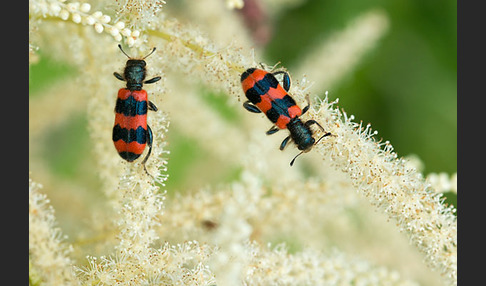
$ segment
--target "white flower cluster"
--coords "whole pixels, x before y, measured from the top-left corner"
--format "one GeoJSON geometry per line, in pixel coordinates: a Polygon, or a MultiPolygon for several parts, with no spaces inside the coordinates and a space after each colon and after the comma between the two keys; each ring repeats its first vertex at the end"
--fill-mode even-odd
{"type": "Polygon", "coordinates": [[[66,0],[46,0],[42,1],[29,1],[30,11],[38,12],[40,14],[45,17],[49,16],[58,17],[65,21],[71,19],[74,23],[93,26],[96,32],[99,33],[105,32],[112,36],[119,43],[124,37],[128,46],[132,46],[136,45],[140,37],[140,30],[130,30],[123,21],[117,21],[113,23],[112,18],[108,15],[104,14],[100,11],[90,12],[92,6],[88,3],[72,2],[66,3],[66,0]]]}
{"type": "Polygon", "coordinates": [[[323,253],[310,249],[294,254],[290,254],[284,245],[277,245],[273,247],[269,244],[266,248],[254,243],[250,243],[247,248],[251,254],[251,259],[249,266],[246,270],[245,285],[384,285],[407,286],[415,286],[420,284],[413,281],[404,279],[395,271],[391,271],[383,267],[377,267],[358,257],[353,257],[340,252],[334,249],[328,253],[323,253]]]}
{"type": "Polygon", "coordinates": [[[140,257],[132,253],[120,251],[114,256],[101,256],[99,258],[87,255],[88,262],[88,266],[76,269],[82,282],[80,285],[193,285],[199,285],[204,286],[215,285],[214,276],[206,265],[208,259],[213,249],[207,245],[202,245],[195,241],[188,241],[183,243],[174,245],[167,243],[156,249],[150,248],[146,249],[147,256],[140,257]]]}
{"type": "Polygon", "coordinates": [[[72,252],[72,248],[64,242],[64,238],[61,231],[57,226],[53,207],[50,204],[50,202],[46,195],[39,192],[41,185],[34,182],[29,177],[29,265],[33,270],[30,274],[31,280],[38,280],[50,285],[74,285],[75,280],[71,270],[72,260],[68,257],[72,252]]]}
{"type": "Polygon", "coordinates": [[[357,190],[369,199],[370,203],[374,205],[381,210],[390,218],[396,221],[400,229],[408,234],[412,242],[424,253],[431,267],[438,270],[452,281],[457,281],[457,220],[454,207],[446,207],[441,202],[441,195],[431,191],[428,185],[420,174],[403,159],[397,159],[397,155],[389,142],[377,142],[371,137],[377,132],[371,130],[370,125],[364,127],[360,124],[353,122],[353,116],[348,116],[337,109],[329,109],[325,100],[321,106],[321,111],[327,111],[328,115],[334,117],[334,121],[338,128],[329,131],[338,136],[331,142],[319,146],[318,150],[332,160],[332,164],[348,174],[357,190]]]}

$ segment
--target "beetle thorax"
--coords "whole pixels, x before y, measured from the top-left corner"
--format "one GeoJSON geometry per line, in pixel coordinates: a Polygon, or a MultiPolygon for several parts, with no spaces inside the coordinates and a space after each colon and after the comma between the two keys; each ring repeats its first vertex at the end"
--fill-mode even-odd
{"type": "Polygon", "coordinates": [[[136,60],[130,59],[129,61],[128,59],[126,66],[124,70],[124,77],[127,82],[127,89],[134,90],[141,90],[143,85],[143,82],[145,78],[146,74],[146,62],[143,60],[136,60]]]}
{"type": "Polygon", "coordinates": [[[291,120],[287,125],[288,130],[290,131],[290,135],[292,139],[297,146],[299,150],[301,150],[305,152],[310,151],[315,141],[313,137],[313,133],[309,126],[307,126],[297,117],[291,120]]]}

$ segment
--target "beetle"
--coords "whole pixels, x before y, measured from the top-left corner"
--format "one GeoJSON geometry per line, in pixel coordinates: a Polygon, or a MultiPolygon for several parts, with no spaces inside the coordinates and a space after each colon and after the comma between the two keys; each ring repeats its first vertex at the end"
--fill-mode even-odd
{"type": "Polygon", "coordinates": [[[250,68],[241,74],[241,82],[243,90],[248,100],[243,103],[243,107],[247,110],[254,113],[259,113],[263,112],[274,125],[265,134],[270,135],[282,129],[288,129],[290,133],[282,142],[279,149],[283,151],[291,139],[301,152],[292,159],[289,166],[292,166],[296,158],[303,153],[309,152],[321,139],[332,134],[330,132],[326,132],[320,124],[314,120],[310,120],[303,122],[299,117],[307,112],[310,107],[309,96],[306,97],[308,105],[302,110],[288,93],[291,83],[289,74],[284,71],[268,72],[262,69],[250,68]],[[316,124],[325,134],[316,141],[313,137],[313,132],[309,126],[316,124]],[[276,75],[283,74],[282,85],[278,82],[276,75]]]}
{"type": "Polygon", "coordinates": [[[145,172],[150,175],[146,169],[145,165],[152,151],[153,133],[150,127],[147,123],[147,110],[156,111],[158,110],[155,104],[148,100],[147,92],[143,89],[143,84],[150,84],[159,81],[161,77],[157,76],[145,81],[146,73],[146,64],[145,59],[156,51],[155,46],[152,51],[147,55],[140,59],[131,58],[122,48],[119,43],[118,47],[128,58],[124,70],[123,75],[114,71],[114,76],[118,79],[126,82],[126,87],[119,89],[115,109],[115,119],[112,136],[115,147],[121,157],[128,162],[132,162],[141,156],[147,144],[149,148],[148,152],[142,162],[145,172]]]}

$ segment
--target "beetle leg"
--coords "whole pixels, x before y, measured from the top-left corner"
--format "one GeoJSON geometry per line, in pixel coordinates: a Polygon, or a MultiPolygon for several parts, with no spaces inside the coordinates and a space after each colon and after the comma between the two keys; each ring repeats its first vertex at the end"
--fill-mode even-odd
{"type": "Polygon", "coordinates": [[[317,121],[313,120],[309,120],[303,124],[308,127],[312,125],[312,124],[316,124],[322,131],[326,131],[324,129],[317,121]]]}
{"type": "Polygon", "coordinates": [[[114,72],[114,76],[118,79],[122,81],[125,81],[124,77],[120,74],[116,72],[114,72]]]}
{"type": "Polygon", "coordinates": [[[261,113],[261,112],[258,108],[258,107],[254,105],[249,101],[247,101],[243,103],[243,107],[247,110],[254,113],[261,113]]]}
{"type": "Polygon", "coordinates": [[[281,150],[285,150],[284,149],[286,146],[291,137],[289,136],[285,138],[282,142],[279,149],[281,150]]]}
{"type": "Polygon", "coordinates": [[[310,106],[310,102],[309,95],[306,96],[307,105],[302,111],[302,115],[304,114],[309,110],[310,106]]]}
{"type": "Polygon", "coordinates": [[[283,88],[288,92],[290,88],[291,82],[290,77],[288,73],[284,71],[278,71],[273,73],[274,77],[275,76],[278,74],[283,74],[283,88]]]}
{"type": "Polygon", "coordinates": [[[148,101],[148,109],[152,111],[158,111],[158,109],[154,103],[150,101],[148,101]]]}
{"type": "Polygon", "coordinates": [[[162,77],[159,76],[155,77],[151,79],[144,81],[144,84],[149,84],[154,83],[160,80],[161,78],[162,77]]]}
{"type": "Polygon", "coordinates": [[[268,135],[274,134],[275,133],[279,131],[280,129],[276,126],[275,125],[271,127],[266,133],[268,135]]]}
{"type": "Polygon", "coordinates": [[[146,173],[153,178],[153,177],[147,170],[145,164],[150,156],[151,155],[153,138],[153,134],[151,129],[150,126],[147,125],[147,142],[149,149],[147,154],[141,163],[143,166],[146,173]]]}

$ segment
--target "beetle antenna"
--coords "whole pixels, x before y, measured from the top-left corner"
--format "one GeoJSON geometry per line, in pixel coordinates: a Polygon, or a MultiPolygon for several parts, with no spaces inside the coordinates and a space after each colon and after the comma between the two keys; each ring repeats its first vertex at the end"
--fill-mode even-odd
{"type": "Polygon", "coordinates": [[[156,48],[155,46],[150,53],[141,59],[144,59],[151,55],[151,54],[155,52],[156,48]]]}
{"type": "MultiPolygon", "coordinates": [[[[313,145],[316,145],[319,141],[325,137],[330,136],[337,136],[330,133],[331,132],[327,132],[317,140],[313,145]]],[[[290,166],[293,166],[293,164],[298,156],[299,156],[303,153],[305,152],[303,151],[302,151],[294,157],[290,163],[290,166]]]]}
{"type": "Polygon", "coordinates": [[[302,154],[303,153],[305,152],[303,151],[302,151],[296,155],[292,160],[290,163],[290,166],[293,166],[293,164],[296,158],[302,154]]]}
{"type": "Polygon", "coordinates": [[[118,44],[119,49],[124,53],[122,54],[125,54],[130,60],[131,58],[122,48],[121,44],[118,44]]]}
{"type": "Polygon", "coordinates": [[[325,137],[330,136],[337,136],[330,133],[331,132],[327,132],[317,140],[314,144],[315,145],[322,139],[325,137]]]}

